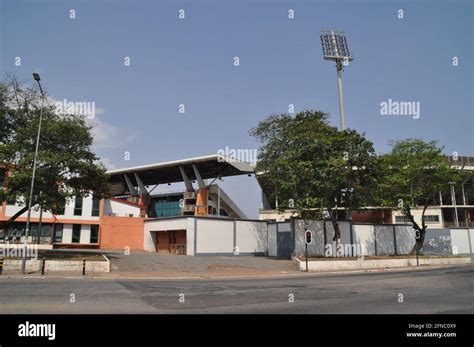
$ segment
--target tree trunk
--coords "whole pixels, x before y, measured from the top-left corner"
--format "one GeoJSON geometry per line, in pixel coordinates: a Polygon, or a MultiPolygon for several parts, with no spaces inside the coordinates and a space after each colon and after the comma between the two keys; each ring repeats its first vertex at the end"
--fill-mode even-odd
{"type": "Polygon", "coordinates": [[[335,232],[334,234],[333,241],[337,241],[340,240],[341,236],[341,234],[339,226],[337,219],[337,209],[336,211],[336,215],[334,212],[331,208],[328,208],[328,210],[333,226],[335,232]]]}
{"type": "Polygon", "coordinates": [[[423,246],[425,238],[426,232],[426,225],[425,227],[419,228],[415,228],[415,230],[419,233],[419,237],[417,238],[415,238],[415,244],[411,252],[410,251],[410,255],[416,255],[417,252],[420,252],[423,246]]]}
{"type": "Polygon", "coordinates": [[[415,220],[409,207],[406,211],[407,215],[413,225],[413,229],[414,229],[416,233],[415,236],[415,244],[411,252],[410,251],[410,255],[414,255],[420,252],[423,246],[427,227],[425,223],[424,218],[426,210],[428,207],[427,201],[425,201],[425,204],[422,212],[421,219],[421,228],[419,225],[415,220]]]}
{"type": "Polygon", "coordinates": [[[341,238],[341,233],[338,222],[337,220],[332,220],[335,233],[334,234],[333,241],[339,242],[339,241],[341,238]]]}

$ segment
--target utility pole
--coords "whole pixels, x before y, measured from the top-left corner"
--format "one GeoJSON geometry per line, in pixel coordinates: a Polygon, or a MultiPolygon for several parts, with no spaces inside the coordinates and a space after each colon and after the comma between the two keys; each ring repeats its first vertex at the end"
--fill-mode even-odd
{"type": "Polygon", "coordinates": [[[36,143],[33,165],[32,177],[29,195],[28,208],[27,218],[26,225],[24,243],[24,249],[22,261],[22,267],[21,269],[23,276],[26,272],[26,260],[28,245],[28,236],[30,227],[31,213],[34,184],[36,171],[37,157],[38,153],[41,130],[42,117],[43,113],[45,96],[40,83],[40,77],[38,73],[33,73],[33,77],[35,81],[37,81],[42,96],[41,101],[41,105],[39,121],[36,143]]]}

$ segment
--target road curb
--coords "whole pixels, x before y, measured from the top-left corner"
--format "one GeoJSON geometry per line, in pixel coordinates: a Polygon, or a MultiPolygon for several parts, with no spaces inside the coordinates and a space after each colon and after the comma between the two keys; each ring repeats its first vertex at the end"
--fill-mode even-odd
{"type": "Polygon", "coordinates": [[[470,266],[472,264],[455,264],[453,265],[425,266],[416,267],[369,269],[363,270],[331,271],[315,271],[305,272],[295,271],[295,273],[262,274],[256,275],[213,275],[191,276],[123,276],[118,275],[114,276],[107,275],[101,276],[96,276],[92,275],[88,276],[65,276],[51,275],[47,276],[35,275],[27,276],[19,275],[8,275],[0,276],[0,280],[3,279],[13,278],[18,279],[93,279],[116,280],[198,280],[221,279],[254,279],[277,278],[300,277],[316,277],[328,275],[352,275],[372,273],[389,273],[433,270],[440,269],[461,268],[470,266]]]}

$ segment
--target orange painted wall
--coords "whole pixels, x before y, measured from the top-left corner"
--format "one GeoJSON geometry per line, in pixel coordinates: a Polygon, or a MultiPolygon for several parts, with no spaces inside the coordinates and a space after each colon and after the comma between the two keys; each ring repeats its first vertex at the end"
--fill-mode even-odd
{"type": "Polygon", "coordinates": [[[103,216],[102,215],[100,227],[100,249],[123,249],[128,246],[132,250],[143,250],[144,244],[144,219],[136,217],[125,217],[103,216]]]}
{"type": "Polygon", "coordinates": [[[195,214],[196,215],[207,215],[208,213],[208,190],[205,188],[201,188],[197,190],[196,199],[196,206],[200,207],[196,207],[195,214]]]}

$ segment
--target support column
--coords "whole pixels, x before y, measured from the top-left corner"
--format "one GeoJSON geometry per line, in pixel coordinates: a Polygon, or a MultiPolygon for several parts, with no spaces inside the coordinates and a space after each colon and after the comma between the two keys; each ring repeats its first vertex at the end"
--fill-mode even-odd
{"type": "Polygon", "coordinates": [[[124,177],[129,191],[132,197],[133,196],[137,196],[139,195],[137,191],[131,181],[127,174],[124,174],[124,177]]]}
{"type": "Polygon", "coordinates": [[[189,179],[187,175],[182,166],[179,167],[186,189],[186,191],[190,192],[194,191],[194,189],[192,183],[189,179]]]}

